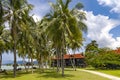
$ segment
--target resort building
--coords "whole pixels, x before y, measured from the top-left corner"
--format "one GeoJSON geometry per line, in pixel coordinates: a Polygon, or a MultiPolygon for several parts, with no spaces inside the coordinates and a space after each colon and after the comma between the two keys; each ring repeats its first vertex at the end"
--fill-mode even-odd
{"type": "Polygon", "coordinates": [[[113,51],[117,52],[116,53],[120,54],[120,48],[117,49],[113,51]]]}
{"type": "MultiPolygon", "coordinates": [[[[85,67],[86,66],[85,62],[85,58],[82,53],[78,53],[80,54],[65,54],[64,57],[64,66],[67,67],[72,67],[70,66],[75,65],[77,67],[85,67]]],[[[57,66],[57,58],[53,58],[52,61],[52,66],[57,66]]],[[[59,60],[61,64],[61,59],[59,59],[59,60]]]]}

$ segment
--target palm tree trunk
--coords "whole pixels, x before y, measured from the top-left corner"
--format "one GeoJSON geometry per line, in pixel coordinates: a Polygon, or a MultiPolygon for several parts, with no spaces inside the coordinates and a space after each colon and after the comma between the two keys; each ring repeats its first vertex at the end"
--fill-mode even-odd
{"type": "Polygon", "coordinates": [[[41,55],[40,56],[40,60],[41,68],[40,66],[41,72],[44,72],[44,68],[43,59],[41,55]]]}
{"type": "Polygon", "coordinates": [[[31,67],[32,65],[31,69],[33,75],[33,59],[31,55],[31,67]]]}
{"type": "Polygon", "coordinates": [[[28,60],[28,72],[30,68],[30,63],[29,65],[30,61],[30,57],[28,60]]]}
{"type": "MultiPolygon", "coordinates": [[[[39,67],[39,71],[41,66],[40,64],[41,63],[41,55],[39,55],[37,56],[38,66],[39,67]]],[[[40,54],[40,53],[37,53],[40,54]]],[[[39,52],[39,51],[38,51],[39,52]]]]}
{"type": "Polygon", "coordinates": [[[64,77],[64,46],[61,51],[61,63],[62,73],[62,77],[64,77]]]}
{"type": "Polygon", "coordinates": [[[38,66],[40,70],[40,59],[37,59],[38,63],[38,66]]]}
{"type": "Polygon", "coordinates": [[[62,34],[62,40],[63,38],[62,45],[63,45],[61,49],[61,62],[62,72],[62,76],[64,76],[64,55],[66,51],[65,50],[65,40],[64,31],[62,34]]]}
{"type": "MultiPolygon", "coordinates": [[[[76,72],[76,68],[75,57],[73,57],[74,69],[76,72]]],[[[75,52],[74,50],[74,54],[75,56],[75,52]]]]}
{"type": "Polygon", "coordinates": [[[40,63],[38,63],[39,68],[40,70],[40,63]]]}
{"type": "Polygon", "coordinates": [[[2,62],[2,54],[0,52],[0,68],[1,70],[2,62]]]}
{"type": "Polygon", "coordinates": [[[71,57],[71,54],[70,56],[70,60],[73,70],[75,70],[75,68],[73,60],[71,57]]]}
{"type": "Polygon", "coordinates": [[[63,52],[62,50],[61,57],[61,64],[62,72],[62,76],[64,76],[64,57],[63,52]]]}
{"type": "Polygon", "coordinates": [[[53,59],[52,64],[51,66],[54,68],[52,68],[54,71],[55,67],[55,60],[54,61],[53,59]]]}
{"type": "Polygon", "coordinates": [[[51,55],[49,53],[48,60],[48,67],[50,70],[51,66],[51,55]]]}
{"type": "Polygon", "coordinates": [[[24,58],[23,56],[23,62],[26,72],[28,72],[28,70],[26,66],[25,56],[24,58]]]}
{"type": "MultiPolygon", "coordinates": [[[[13,73],[14,71],[13,76],[16,77],[16,71],[17,67],[16,56],[16,51],[17,47],[16,49],[17,45],[17,30],[15,24],[14,15],[13,18],[11,22],[12,23],[11,26],[12,28],[11,29],[13,41],[13,48],[14,60],[14,66],[13,73]]],[[[14,13],[14,12],[13,11],[13,13],[14,13]]]]}
{"type": "Polygon", "coordinates": [[[14,55],[14,77],[16,77],[16,71],[17,67],[16,56],[16,40],[14,40],[14,51],[13,49],[14,55]]]}
{"type": "Polygon", "coordinates": [[[59,59],[57,59],[57,70],[55,71],[59,72],[59,59]]]}
{"type": "Polygon", "coordinates": [[[57,72],[59,72],[60,62],[60,58],[58,48],[56,48],[56,52],[57,58],[57,72]]]}

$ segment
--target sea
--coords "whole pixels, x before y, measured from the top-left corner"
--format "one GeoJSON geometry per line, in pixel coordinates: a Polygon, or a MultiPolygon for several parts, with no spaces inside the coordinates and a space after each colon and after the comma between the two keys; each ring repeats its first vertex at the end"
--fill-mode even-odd
{"type": "MultiPolygon", "coordinates": [[[[1,68],[3,70],[13,70],[13,66],[11,65],[2,65],[1,68]]],[[[18,66],[17,68],[21,68],[24,69],[26,67],[22,66],[18,66]]]]}
{"type": "MultiPolygon", "coordinates": [[[[1,67],[2,70],[5,70],[3,69],[8,70],[13,70],[13,61],[10,60],[8,61],[8,60],[1,63],[3,63],[1,67]]],[[[16,67],[19,68],[25,69],[25,67],[21,64],[24,64],[23,61],[18,61],[16,62],[20,65],[16,67]]],[[[36,65],[34,65],[36,68],[37,62],[37,61],[32,62],[36,65]]],[[[31,69],[31,66],[30,67],[31,69]]]]}

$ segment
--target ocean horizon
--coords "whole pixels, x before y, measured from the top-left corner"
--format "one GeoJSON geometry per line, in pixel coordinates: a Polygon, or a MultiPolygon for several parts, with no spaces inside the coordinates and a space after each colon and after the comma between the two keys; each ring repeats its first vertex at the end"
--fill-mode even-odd
{"type": "MultiPolygon", "coordinates": [[[[4,60],[6,61],[2,61],[2,65],[10,65],[14,64],[14,61],[12,60],[4,60]]],[[[21,64],[20,65],[25,63],[21,60],[17,60],[17,64],[21,64]]],[[[38,64],[38,63],[35,59],[33,62],[34,64],[38,64]]],[[[26,62],[29,62],[27,59],[26,62]]]]}
{"type": "MultiPolygon", "coordinates": [[[[13,66],[11,65],[2,65],[1,68],[3,70],[13,70],[13,66]]],[[[16,68],[20,68],[25,69],[25,67],[23,66],[19,66],[16,68]]]]}

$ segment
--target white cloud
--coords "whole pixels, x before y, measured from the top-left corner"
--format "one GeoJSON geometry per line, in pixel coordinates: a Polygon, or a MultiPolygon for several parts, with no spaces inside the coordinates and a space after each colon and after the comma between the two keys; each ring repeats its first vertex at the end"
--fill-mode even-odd
{"type": "Polygon", "coordinates": [[[100,5],[108,6],[112,8],[111,11],[111,12],[120,13],[120,0],[96,0],[98,1],[100,5]]]}
{"type": "Polygon", "coordinates": [[[34,13],[38,15],[45,15],[45,13],[47,13],[49,11],[50,7],[48,4],[40,3],[38,5],[34,4],[35,5],[33,10],[32,13],[34,13]]]}
{"type": "Polygon", "coordinates": [[[31,11],[30,15],[33,15],[34,20],[37,22],[37,21],[42,19],[45,14],[46,16],[46,13],[48,13],[50,9],[50,7],[47,1],[35,0],[37,1],[32,0],[28,0],[28,2],[34,6],[33,10],[31,11]]]}
{"type": "Polygon", "coordinates": [[[35,22],[39,21],[43,18],[42,17],[37,15],[33,15],[33,20],[34,18],[35,22]]]}
{"type": "Polygon", "coordinates": [[[117,26],[120,25],[119,21],[117,20],[110,19],[108,16],[104,16],[99,14],[100,15],[94,15],[93,12],[87,12],[85,11],[87,19],[88,20],[84,23],[86,23],[88,27],[88,33],[87,37],[92,40],[96,40],[98,43],[100,47],[109,47],[114,49],[119,46],[120,48],[120,37],[115,38],[117,39],[113,38],[113,34],[109,33],[110,31],[111,30],[117,26]]]}

